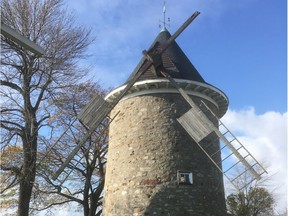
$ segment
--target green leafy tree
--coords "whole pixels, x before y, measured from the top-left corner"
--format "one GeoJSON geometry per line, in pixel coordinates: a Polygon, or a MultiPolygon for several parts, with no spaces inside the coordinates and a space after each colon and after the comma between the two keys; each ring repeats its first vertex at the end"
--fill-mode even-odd
{"type": "MultiPolygon", "coordinates": [[[[273,215],[275,201],[273,191],[267,189],[272,187],[271,182],[271,174],[267,175],[263,174],[260,180],[255,180],[254,176],[249,172],[245,171],[245,167],[238,167],[238,170],[235,171],[235,176],[239,176],[233,183],[239,188],[241,188],[241,191],[235,191],[228,195],[226,200],[228,212],[234,216],[266,216],[273,215]]],[[[257,167],[261,170],[263,168],[257,167]]],[[[233,179],[233,177],[230,178],[233,179]]]]}
{"type": "Polygon", "coordinates": [[[230,214],[230,215],[237,216],[257,216],[264,215],[266,216],[273,215],[273,209],[274,201],[273,197],[270,192],[266,189],[261,187],[251,187],[248,189],[248,193],[240,192],[236,194],[232,194],[227,197],[227,207],[230,214]]]}
{"type": "Polygon", "coordinates": [[[90,30],[76,26],[73,17],[68,14],[64,9],[62,0],[1,0],[1,21],[17,31],[24,36],[42,47],[45,51],[45,55],[40,57],[26,50],[8,38],[1,35],[1,61],[0,80],[1,88],[0,92],[2,101],[1,106],[1,152],[5,152],[10,146],[21,146],[23,158],[20,164],[1,164],[1,172],[9,173],[12,177],[2,183],[2,188],[12,188],[17,185],[19,187],[18,208],[18,216],[27,216],[29,213],[29,206],[33,189],[35,184],[38,151],[42,144],[40,137],[40,129],[47,124],[52,106],[47,101],[60,90],[76,82],[85,75],[85,70],[78,67],[78,60],[87,56],[85,52],[88,46],[92,41],[90,38],[90,30]]]}

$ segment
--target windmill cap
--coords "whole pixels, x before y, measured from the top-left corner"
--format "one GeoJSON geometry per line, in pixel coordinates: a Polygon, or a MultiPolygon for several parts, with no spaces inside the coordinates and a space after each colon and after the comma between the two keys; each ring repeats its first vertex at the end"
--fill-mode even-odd
{"type": "MultiPolygon", "coordinates": [[[[178,85],[186,91],[188,95],[195,96],[209,101],[216,106],[216,115],[220,118],[227,112],[229,100],[227,96],[222,91],[206,82],[205,81],[175,41],[173,41],[167,49],[162,54],[162,64],[158,67],[173,78],[178,85]]],[[[177,93],[177,89],[165,78],[161,74],[154,71],[152,67],[151,67],[143,73],[121,100],[122,100],[141,95],[160,93],[177,93]]],[[[123,85],[111,91],[105,98],[109,103],[120,95],[122,91],[136,75],[142,67],[138,67],[140,68],[132,73],[123,85]]],[[[171,36],[171,35],[165,27],[158,35],[150,47],[148,53],[153,48],[158,48],[159,44],[166,43],[171,36]]]]}
{"type": "MultiPolygon", "coordinates": [[[[164,69],[166,73],[167,73],[173,78],[190,80],[205,83],[205,81],[197,70],[193,65],[179,46],[174,40],[170,45],[164,52],[162,55],[162,69],[164,69]]],[[[166,42],[171,36],[170,32],[165,28],[163,28],[158,35],[154,41],[149,49],[155,46],[157,42],[161,44],[166,42]]],[[[157,79],[163,76],[154,74],[150,67],[139,79],[139,81],[144,80],[157,79]]],[[[138,71],[135,71],[135,73],[131,74],[126,82],[130,81],[132,78],[138,71]]]]}

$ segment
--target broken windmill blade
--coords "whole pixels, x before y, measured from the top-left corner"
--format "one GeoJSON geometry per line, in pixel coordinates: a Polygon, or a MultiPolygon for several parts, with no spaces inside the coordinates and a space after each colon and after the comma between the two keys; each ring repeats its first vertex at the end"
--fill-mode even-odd
{"type": "Polygon", "coordinates": [[[265,169],[255,158],[242,144],[209,107],[202,100],[199,106],[195,103],[185,91],[178,85],[174,79],[164,72],[161,71],[161,74],[168,79],[171,83],[179,92],[182,96],[188,103],[191,107],[191,109],[181,116],[177,120],[187,132],[194,140],[200,148],[211,161],[217,168],[230,182],[236,189],[240,191],[246,186],[255,180],[260,180],[262,175],[267,172],[265,169]],[[216,152],[210,152],[207,150],[207,146],[201,145],[201,141],[205,139],[212,134],[216,135],[216,139],[221,140],[223,144],[222,148],[216,152]],[[245,185],[238,186],[235,182],[245,173],[249,173],[253,176],[252,180],[245,185]],[[244,167],[242,172],[235,177],[231,179],[232,172],[234,168],[239,165],[244,167]],[[221,151],[223,152],[224,148],[226,150],[225,154],[226,156],[219,161],[219,160],[213,157],[214,156],[221,151]],[[215,126],[212,121],[207,116],[211,117],[218,123],[218,127],[215,126]],[[223,169],[223,163],[229,159],[231,159],[223,169]]]}
{"type": "Polygon", "coordinates": [[[110,112],[125,95],[140,77],[152,66],[153,66],[155,73],[157,68],[162,63],[158,61],[156,63],[156,59],[160,59],[163,53],[170,45],[185,29],[185,28],[201,13],[197,11],[191,15],[181,26],[169,39],[166,43],[162,44],[157,44],[160,46],[155,46],[147,51],[145,49],[143,52],[144,55],[141,60],[132,73],[132,79],[127,82],[125,87],[118,96],[114,98],[111,102],[108,102],[99,96],[95,96],[95,97],[83,110],[78,117],[79,121],[86,123],[89,128],[90,124],[89,132],[85,135],[83,139],[77,146],[69,155],[66,160],[56,172],[52,179],[56,180],[68,164],[77,153],[79,150],[91,136],[96,129],[103,120],[108,117],[110,112]]]}

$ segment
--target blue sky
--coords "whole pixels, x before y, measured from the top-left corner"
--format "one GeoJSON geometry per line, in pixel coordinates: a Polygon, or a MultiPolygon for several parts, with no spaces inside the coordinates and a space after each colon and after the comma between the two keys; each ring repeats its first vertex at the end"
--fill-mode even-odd
{"type": "MultiPolygon", "coordinates": [[[[245,146],[260,162],[265,164],[272,178],[271,190],[275,191],[275,195],[277,202],[276,210],[280,213],[286,208],[287,190],[287,79],[287,20],[286,15],[287,7],[286,0],[166,0],[166,16],[171,19],[169,30],[172,35],[195,10],[202,12],[187,29],[178,37],[176,41],[206,81],[225,92],[230,101],[229,110],[223,118],[224,123],[234,132],[245,146]]],[[[69,10],[72,10],[78,23],[84,26],[92,27],[96,41],[89,51],[92,56],[85,61],[80,62],[85,66],[91,65],[91,77],[99,82],[104,87],[116,87],[123,84],[141,59],[143,50],[148,48],[160,31],[159,24],[159,19],[163,20],[163,0],[72,0],[67,1],[69,10]]]]}
{"type": "MultiPolygon", "coordinates": [[[[286,30],[287,23],[286,18],[286,0],[280,0],[193,0],[166,0],[166,14],[171,20],[169,30],[172,34],[196,10],[201,12],[200,16],[178,37],[177,42],[206,81],[224,91],[230,99],[230,108],[236,109],[253,106],[258,114],[272,110],[282,112],[287,111],[287,95],[286,90],[287,80],[286,63],[287,59],[286,30]]],[[[144,1],[136,0],[115,0],[111,1],[103,0],[83,1],[70,0],[68,8],[73,10],[77,21],[82,25],[91,26],[96,40],[90,51],[94,55],[86,62],[93,65],[91,75],[105,87],[115,87],[121,85],[128,77],[141,58],[141,51],[148,48],[160,31],[159,26],[159,19],[163,19],[163,0],[148,0],[144,1]]]]}
{"type": "MultiPolygon", "coordinates": [[[[206,81],[222,90],[229,97],[230,103],[229,110],[223,118],[224,123],[234,132],[249,151],[262,163],[268,166],[269,174],[273,176],[271,188],[275,193],[277,204],[276,209],[280,213],[287,208],[287,154],[287,23],[286,13],[287,9],[286,0],[166,0],[166,12],[171,21],[168,29],[172,35],[182,23],[197,10],[202,12],[194,21],[176,40],[179,45],[206,81]]],[[[159,19],[163,19],[163,0],[66,0],[68,9],[73,11],[77,23],[84,26],[91,27],[96,40],[89,50],[91,57],[85,61],[79,62],[85,66],[91,66],[90,76],[95,80],[99,80],[103,87],[116,87],[123,84],[141,59],[143,50],[148,48],[160,31],[159,24],[159,19]]]]}
{"type": "MultiPolygon", "coordinates": [[[[268,166],[269,175],[272,175],[271,188],[274,192],[277,204],[276,209],[280,213],[287,208],[287,70],[287,6],[286,0],[166,0],[166,12],[171,21],[168,29],[172,35],[195,10],[202,12],[187,29],[178,37],[176,41],[206,81],[225,92],[230,102],[229,110],[223,118],[224,123],[234,132],[249,151],[262,163],[268,166]]],[[[79,63],[91,68],[90,78],[97,79],[104,88],[115,87],[123,84],[141,59],[143,50],[148,48],[160,31],[159,24],[159,19],[163,20],[163,0],[64,0],[68,10],[74,14],[76,22],[83,26],[91,27],[96,40],[89,50],[91,57],[79,63]]],[[[71,215],[67,209],[55,209],[55,215],[71,215]]],[[[75,216],[83,213],[77,214],[71,210],[75,216]]],[[[39,212],[39,216],[45,214],[39,212]]]]}

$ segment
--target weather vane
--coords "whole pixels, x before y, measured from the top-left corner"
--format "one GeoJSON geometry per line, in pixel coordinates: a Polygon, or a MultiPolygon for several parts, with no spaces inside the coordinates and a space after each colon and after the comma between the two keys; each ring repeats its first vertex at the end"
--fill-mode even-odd
{"type": "MultiPolygon", "coordinates": [[[[160,18],[159,22],[162,23],[163,23],[163,27],[164,30],[166,27],[166,26],[170,27],[170,24],[167,24],[171,21],[170,20],[169,16],[166,23],[166,1],[164,0],[163,13],[163,22],[160,18]]],[[[159,24],[159,28],[161,28],[162,26],[161,24],[159,24]]]]}

